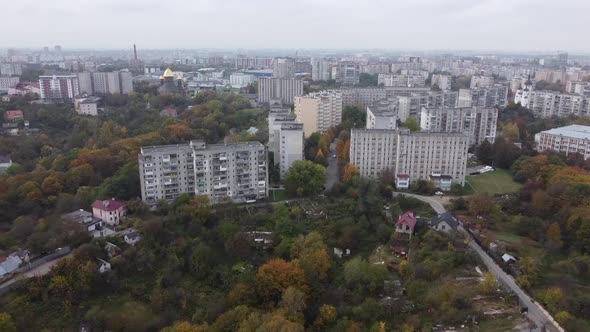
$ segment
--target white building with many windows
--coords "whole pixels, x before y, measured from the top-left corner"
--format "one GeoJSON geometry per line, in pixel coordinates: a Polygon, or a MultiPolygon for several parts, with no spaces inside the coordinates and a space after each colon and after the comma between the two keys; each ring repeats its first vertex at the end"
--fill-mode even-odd
{"type": "Polygon", "coordinates": [[[295,161],[302,160],[304,159],[304,143],[303,124],[295,123],[282,123],[280,131],[280,137],[279,141],[280,151],[279,155],[280,173],[281,178],[283,178],[285,174],[292,166],[295,161]]]}
{"type": "Polygon", "coordinates": [[[303,80],[299,79],[281,78],[264,78],[260,77],[258,81],[258,101],[261,103],[267,103],[274,99],[279,99],[283,104],[292,105],[295,97],[303,95],[303,80]]]}
{"type": "Polygon", "coordinates": [[[470,144],[480,145],[485,139],[491,143],[495,141],[498,117],[498,109],[494,108],[464,107],[466,108],[427,108],[423,107],[421,111],[420,123],[421,130],[435,132],[460,132],[467,133],[470,138],[470,144]]]}
{"type": "Polygon", "coordinates": [[[590,159],[590,126],[574,125],[561,127],[541,132],[535,135],[536,150],[540,152],[547,151],[553,151],[566,154],[566,156],[577,153],[583,156],[585,160],[590,159]]]}
{"type": "Polygon", "coordinates": [[[260,142],[245,142],[225,144],[207,144],[202,141],[195,140],[185,144],[142,147],[138,158],[142,198],[145,203],[153,206],[160,200],[172,201],[185,192],[208,196],[213,204],[229,201],[240,202],[249,202],[266,197],[268,193],[268,177],[267,154],[266,148],[260,142]]]}
{"type": "Polygon", "coordinates": [[[295,97],[295,115],[298,123],[302,123],[305,137],[309,137],[312,133],[317,132],[323,133],[332,127],[334,127],[341,123],[342,119],[342,111],[343,105],[341,92],[336,90],[327,90],[319,92],[313,93],[303,96],[295,97]]]}

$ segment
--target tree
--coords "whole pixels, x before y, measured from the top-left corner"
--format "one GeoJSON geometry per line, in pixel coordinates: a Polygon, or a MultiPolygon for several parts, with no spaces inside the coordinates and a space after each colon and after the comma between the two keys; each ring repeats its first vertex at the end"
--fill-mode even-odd
{"type": "Polygon", "coordinates": [[[562,298],[562,293],[560,288],[549,288],[551,289],[547,289],[543,297],[543,301],[546,305],[550,312],[554,312],[558,309],[558,305],[562,298]]]}
{"type": "Polygon", "coordinates": [[[418,120],[413,118],[408,118],[404,124],[404,126],[412,131],[419,131],[420,129],[420,125],[418,122],[418,120]]]}
{"type": "Polygon", "coordinates": [[[304,272],[307,280],[309,284],[313,285],[323,281],[327,278],[327,273],[330,267],[330,261],[327,248],[318,232],[312,232],[305,236],[301,236],[296,240],[291,249],[291,257],[293,257],[295,265],[301,268],[304,272]]]}
{"type": "Polygon", "coordinates": [[[342,177],[343,182],[351,182],[355,176],[359,176],[360,175],[359,168],[356,166],[352,164],[348,163],[344,168],[344,171],[342,177]]]}
{"type": "Polygon", "coordinates": [[[486,216],[490,214],[493,210],[494,206],[494,202],[491,196],[486,193],[482,193],[478,192],[473,195],[469,198],[468,205],[469,212],[473,216],[486,216]]]}
{"type": "Polygon", "coordinates": [[[485,294],[491,294],[495,291],[496,287],[496,279],[494,275],[490,272],[486,272],[484,276],[484,280],[481,285],[481,291],[485,294]]]}
{"type": "Polygon", "coordinates": [[[515,161],[519,158],[521,153],[520,149],[511,142],[507,141],[502,137],[497,137],[493,145],[494,166],[505,169],[509,169],[515,161]]]}
{"type": "Polygon", "coordinates": [[[546,233],[547,241],[548,246],[553,249],[557,249],[561,247],[562,246],[561,231],[559,224],[556,223],[552,223],[548,228],[546,233]]]}
{"type": "Polygon", "coordinates": [[[566,323],[574,318],[569,312],[565,311],[561,311],[556,314],[555,313],[555,318],[558,323],[562,325],[566,324],[566,323]]]}
{"type": "Polygon", "coordinates": [[[302,314],[306,307],[306,294],[298,289],[294,287],[290,286],[283,292],[282,297],[280,303],[280,307],[286,311],[287,317],[290,321],[303,322],[303,316],[302,314]]]}
{"type": "Polygon", "coordinates": [[[506,123],[502,129],[502,137],[503,137],[509,142],[518,142],[520,138],[520,131],[517,124],[515,123],[508,123],[507,125],[506,123]]]}
{"type": "Polygon", "coordinates": [[[493,147],[491,143],[487,140],[485,140],[477,147],[476,151],[476,155],[478,159],[478,160],[487,165],[491,165],[492,164],[494,159],[493,152],[493,147]]]}
{"type": "Polygon", "coordinates": [[[336,320],[337,316],[337,311],[335,307],[333,306],[324,304],[319,308],[319,312],[317,317],[313,324],[316,327],[321,329],[331,324],[336,320]]]}
{"type": "Polygon", "coordinates": [[[11,315],[5,312],[1,313],[0,314],[0,331],[5,332],[15,332],[17,331],[16,326],[13,321],[11,315]]]}
{"type": "Polygon", "coordinates": [[[325,157],[323,151],[322,153],[322,149],[318,149],[317,153],[314,159],[314,162],[317,164],[324,165],[322,166],[327,166],[328,163],[326,158],[325,157]]]}
{"type": "Polygon", "coordinates": [[[48,195],[56,195],[62,192],[63,188],[63,184],[62,183],[58,177],[54,175],[49,175],[51,176],[46,177],[42,183],[41,188],[44,193],[48,195]]]}
{"type": "Polygon", "coordinates": [[[301,197],[320,193],[324,188],[324,184],[326,180],[326,172],[325,168],[310,161],[295,161],[292,166],[285,175],[285,187],[288,193],[293,196],[297,196],[301,197]]]}
{"type": "Polygon", "coordinates": [[[300,289],[305,289],[305,276],[303,270],[292,264],[281,259],[272,259],[258,269],[256,276],[256,289],[261,298],[266,302],[278,302],[283,292],[290,286],[300,289]]]}

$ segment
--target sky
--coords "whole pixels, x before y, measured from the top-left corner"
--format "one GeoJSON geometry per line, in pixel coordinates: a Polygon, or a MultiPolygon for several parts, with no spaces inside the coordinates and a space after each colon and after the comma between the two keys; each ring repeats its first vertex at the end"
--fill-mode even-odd
{"type": "Polygon", "coordinates": [[[2,0],[2,10],[0,47],[33,48],[60,45],[64,48],[115,49],[130,48],[134,42],[139,49],[202,48],[237,49],[277,48],[294,49],[381,49],[404,50],[473,50],[541,52],[546,51],[590,52],[590,28],[588,24],[590,9],[590,0],[288,0],[2,0]]]}

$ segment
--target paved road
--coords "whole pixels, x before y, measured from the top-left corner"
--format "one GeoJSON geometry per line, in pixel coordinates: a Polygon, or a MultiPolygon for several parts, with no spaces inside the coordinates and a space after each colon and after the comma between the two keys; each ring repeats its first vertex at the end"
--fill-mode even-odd
{"type": "Polygon", "coordinates": [[[339,182],[338,169],[338,162],[337,158],[332,158],[336,153],[336,143],[338,140],[337,138],[330,146],[330,153],[326,157],[329,163],[327,170],[326,182],[325,186],[326,190],[330,190],[333,186],[335,184],[339,182]]]}
{"type": "MultiPolygon", "coordinates": [[[[544,327],[549,331],[556,331],[563,332],[564,330],[556,323],[551,315],[547,312],[536,302],[521,288],[516,283],[513,277],[504,272],[482,248],[472,239],[471,235],[460,226],[462,231],[470,238],[469,247],[473,249],[480,257],[490,272],[492,272],[498,280],[518,296],[522,305],[528,308],[528,318],[539,327],[544,327]]],[[[394,196],[402,194],[408,196],[413,197],[429,204],[439,214],[446,211],[442,203],[444,198],[440,198],[431,196],[423,196],[419,195],[393,192],[394,196]]]]}

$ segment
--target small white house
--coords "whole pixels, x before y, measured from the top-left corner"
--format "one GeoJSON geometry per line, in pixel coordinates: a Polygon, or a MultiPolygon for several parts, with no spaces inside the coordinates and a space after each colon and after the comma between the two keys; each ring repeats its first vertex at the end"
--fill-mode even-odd
{"type": "Polygon", "coordinates": [[[396,189],[409,189],[410,185],[410,176],[406,174],[397,174],[396,177],[395,181],[396,189]]]}
{"type": "Polygon", "coordinates": [[[102,274],[111,270],[111,264],[108,262],[99,258],[95,258],[97,259],[97,264],[98,272],[102,274]]]}

